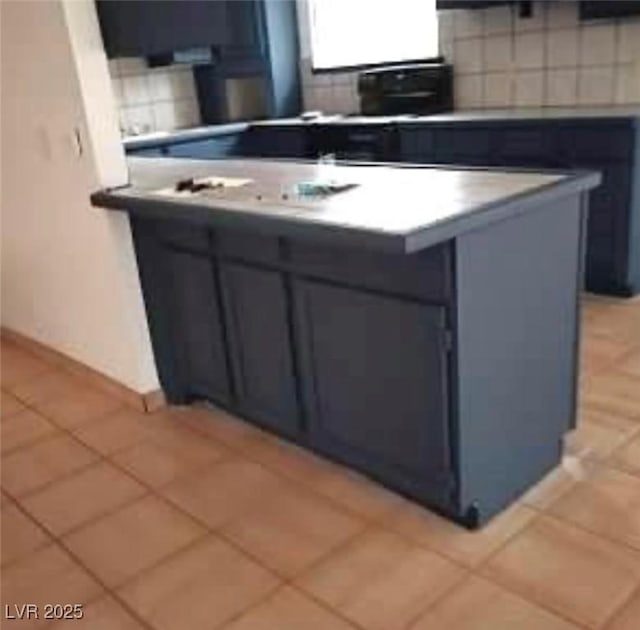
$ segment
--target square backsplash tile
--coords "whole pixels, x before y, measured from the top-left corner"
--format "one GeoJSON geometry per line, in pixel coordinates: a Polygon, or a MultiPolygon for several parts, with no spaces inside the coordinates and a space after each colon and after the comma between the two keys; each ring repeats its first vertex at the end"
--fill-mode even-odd
{"type": "MultiPolygon", "coordinates": [[[[520,18],[513,6],[502,6],[471,10],[440,11],[438,18],[440,25],[440,53],[454,66],[456,108],[476,108],[507,107],[640,105],[640,18],[630,18],[596,23],[579,21],[577,3],[568,1],[535,1],[531,18],[520,18]],[[509,90],[504,86],[504,74],[509,74],[511,86],[509,90]]],[[[358,72],[340,74],[337,79],[326,75],[314,75],[304,69],[311,66],[309,59],[301,61],[305,108],[336,112],[346,111],[345,94],[335,93],[336,86],[346,75],[354,83],[357,79],[358,72]]],[[[357,96],[352,109],[358,109],[357,96]]]]}

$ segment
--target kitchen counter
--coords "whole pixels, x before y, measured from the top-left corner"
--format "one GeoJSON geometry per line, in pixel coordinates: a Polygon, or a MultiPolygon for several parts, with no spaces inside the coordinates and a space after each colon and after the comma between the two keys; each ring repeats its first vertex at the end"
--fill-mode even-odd
{"type": "Polygon", "coordinates": [[[123,140],[123,145],[126,151],[162,146],[168,144],[197,141],[203,139],[211,138],[241,133],[249,129],[251,123],[247,122],[232,123],[212,125],[204,125],[190,128],[171,131],[161,131],[126,137],[123,140]]]}
{"type": "Polygon", "coordinates": [[[597,174],[512,172],[477,169],[350,164],[327,168],[306,162],[254,160],[202,161],[142,158],[130,160],[131,187],[95,193],[93,203],[129,213],[157,367],[168,402],[208,401],[300,445],[353,468],[468,527],[478,527],[507,506],[561,461],[563,435],[575,425],[578,359],[578,314],[587,193],[598,181],[597,174]],[[297,198],[293,184],[328,177],[359,186],[326,199],[297,198]],[[214,177],[228,186],[174,196],[176,179],[214,177]]]}
{"type": "Polygon", "coordinates": [[[335,115],[306,120],[294,118],[252,122],[243,127],[204,127],[189,136],[183,132],[144,144],[127,143],[127,151],[132,154],[161,157],[206,159],[248,157],[307,159],[331,153],[337,160],[391,162],[512,168],[596,170],[602,174],[602,184],[591,194],[586,262],[585,287],[591,292],[630,297],[640,292],[640,107],[578,107],[456,111],[440,115],[368,117],[335,115]]]}
{"type": "Polygon", "coordinates": [[[232,226],[255,227],[270,233],[345,242],[350,244],[389,251],[413,252],[523,211],[544,199],[575,193],[597,185],[598,176],[591,173],[565,173],[504,172],[493,170],[387,166],[378,164],[360,165],[323,165],[313,162],[246,160],[205,161],[162,158],[129,158],[131,187],[94,194],[94,202],[104,206],[141,214],[179,214],[181,219],[232,226]],[[215,194],[168,197],[157,193],[185,178],[215,176],[252,180],[247,185],[215,194]],[[312,181],[318,178],[327,178],[358,185],[353,189],[325,198],[312,198],[295,195],[297,183],[312,181]]]}
{"type": "Polygon", "coordinates": [[[504,121],[533,120],[603,119],[617,119],[640,118],[640,106],[618,106],[614,107],[562,107],[522,108],[483,110],[458,110],[446,113],[426,115],[363,116],[355,115],[325,115],[307,120],[297,117],[251,122],[255,126],[278,126],[289,125],[294,126],[320,124],[327,125],[385,125],[397,123],[406,123],[425,124],[434,123],[504,121]]]}
{"type": "Polygon", "coordinates": [[[611,107],[560,107],[478,110],[464,110],[441,114],[423,115],[363,116],[357,115],[329,114],[309,119],[298,117],[273,119],[200,126],[176,131],[158,132],[124,138],[123,143],[126,150],[132,150],[155,147],[173,143],[180,143],[244,132],[253,127],[294,127],[319,125],[342,126],[349,125],[376,126],[396,124],[431,124],[457,122],[472,122],[536,120],[597,119],[617,119],[640,118],[640,107],[626,106],[611,107]]]}

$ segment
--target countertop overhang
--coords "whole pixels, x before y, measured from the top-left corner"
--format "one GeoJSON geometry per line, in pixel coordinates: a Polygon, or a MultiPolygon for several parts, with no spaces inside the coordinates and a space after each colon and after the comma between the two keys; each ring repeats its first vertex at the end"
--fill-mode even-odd
{"type": "Polygon", "coordinates": [[[128,186],[96,192],[90,197],[94,205],[127,212],[133,215],[252,230],[268,234],[317,240],[398,253],[412,253],[517,214],[543,207],[550,200],[588,191],[600,183],[600,174],[589,171],[538,171],[429,166],[408,164],[344,163],[329,166],[305,161],[245,159],[241,160],[201,160],[129,157],[130,182],[128,186]],[[247,178],[253,181],[241,190],[222,198],[196,196],[179,199],[158,194],[158,190],[174,186],[179,179],[211,176],[247,178]],[[298,198],[290,193],[297,183],[319,178],[356,183],[357,187],[325,199],[298,198]]]}

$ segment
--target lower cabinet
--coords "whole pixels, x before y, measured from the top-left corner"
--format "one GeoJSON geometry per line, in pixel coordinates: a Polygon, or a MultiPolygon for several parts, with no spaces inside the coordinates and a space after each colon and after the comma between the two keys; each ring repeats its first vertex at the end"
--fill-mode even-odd
{"type": "Polygon", "coordinates": [[[294,290],[301,359],[301,379],[308,418],[309,441],[319,448],[410,493],[444,505],[452,488],[447,475],[451,469],[448,400],[448,358],[445,308],[395,299],[362,291],[342,288],[306,280],[298,280],[294,290]]]}
{"type": "Polygon", "coordinates": [[[173,345],[177,373],[182,383],[182,389],[189,398],[207,398],[227,404],[232,400],[220,305],[216,283],[213,260],[206,255],[180,251],[165,247],[163,252],[168,273],[167,291],[165,308],[169,309],[171,341],[173,345]]]}
{"type": "Polygon", "coordinates": [[[285,278],[282,273],[233,263],[221,262],[222,291],[228,334],[229,351],[235,384],[236,406],[251,418],[280,432],[294,436],[300,433],[299,408],[295,383],[285,278]]]}
{"type": "MultiPolygon", "coordinates": [[[[280,247],[267,247],[267,241],[243,236],[165,221],[135,219],[132,224],[158,372],[169,403],[184,403],[199,398],[217,403],[256,423],[358,469],[407,494],[450,513],[456,513],[455,463],[452,458],[451,365],[447,324],[448,302],[440,291],[417,297],[410,284],[396,282],[394,295],[364,284],[364,278],[344,273],[354,259],[327,269],[301,262],[314,260],[313,251],[302,257],[303,243],[280,243],[280,247]]],[[[435,273],[448,277],[440,262],[441,252],[435,251],[424,277],[426,284],[435,273]]],[[[400,279],[407,270],[391,266],[386,277],[400,279]]]]}

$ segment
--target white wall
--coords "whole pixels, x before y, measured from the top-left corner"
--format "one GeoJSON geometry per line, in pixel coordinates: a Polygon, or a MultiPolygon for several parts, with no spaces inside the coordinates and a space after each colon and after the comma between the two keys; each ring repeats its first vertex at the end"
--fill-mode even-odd
{"type": "Polygon", "coordinates": [[[125,183],[127,178],[123,152],[120,145],[116,109],[92,0],[48,0],[22,2],[1,1],[2,57],[2,324],[72,357],[141,393],[158,387],[139,285],[127,217],[89,206],[89,194],[100,187],[125,183]],[[80,135],[83,150],[79,153],[76,132],[80,135]]]}
{"type": "MultiPolygon", "coordinates": [[[[456,109],[556,106],[581,106],[640,105],[640,18],[585,22],[578,21],[577,1],[536,1],[532,18],[519,18],[516,7],[502,6],[479,10],[443,11],[439,13],[441,53],[454,64],[456,109]]],[[[355,79],[358,73],[311,74],[308,22],[308,6],[306,0],[298,0],[300,26],[301,56],[300,67],[305,109],[320,109],[327,112],[347,113],[359,109],[355,79]]]]}

